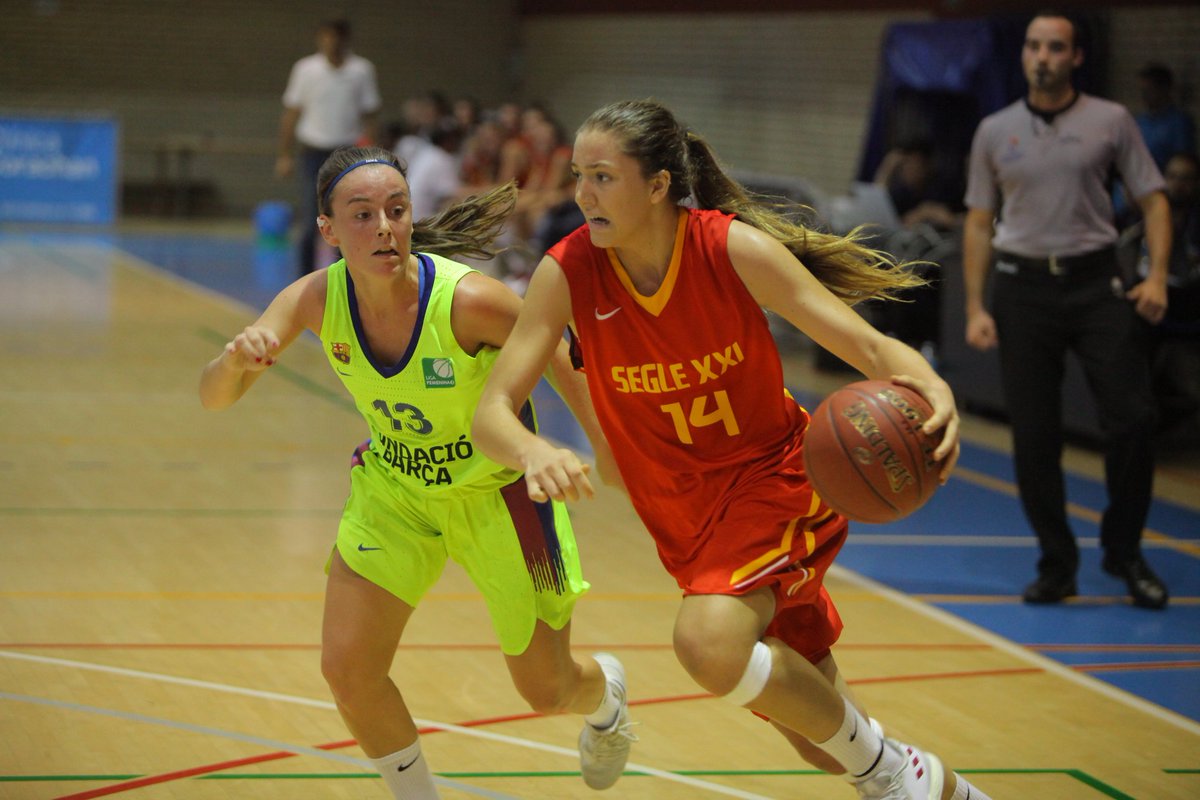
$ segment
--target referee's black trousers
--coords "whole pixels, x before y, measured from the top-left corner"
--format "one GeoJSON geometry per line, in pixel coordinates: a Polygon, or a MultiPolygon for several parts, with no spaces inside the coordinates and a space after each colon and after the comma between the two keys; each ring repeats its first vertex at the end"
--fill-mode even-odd
{"type": "MultiPolygon", "coordinates": [[[[1068,350],[1080,359],[1098,412],[1105,443],[1105,478],[1108,500],[1101,522],[1101,544],[1110,563],[1121,564],[1140,556],[1140,541],[1152,497],[1155,412],[1144,334],[1132,304],[1112,286],[1113,271],[1094,269],[1076,275],[1055,275],[1032,267],[1005,273],[998,264],[993,296],[993,314],[998,330],[1003,387],[1012,428],[1016,477],[1023,509],[1040,542],[1039,574],[1061,580],[1075,576],[1079,562],[1078,547],[1067,518],[1064,477],[1061,460],[1064,441],[1062,387],[1068,350]]],[[[1067,408],[1067,415],[1087,413],[1083,408],[1067,408]]]]}

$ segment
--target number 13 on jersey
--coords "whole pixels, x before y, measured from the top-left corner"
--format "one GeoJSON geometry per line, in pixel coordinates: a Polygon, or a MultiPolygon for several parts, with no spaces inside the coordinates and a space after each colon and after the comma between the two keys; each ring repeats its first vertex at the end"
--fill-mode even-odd
{"type": "Polygon", "coordinates": [[[679,440],[685,444],[693,444],[692,428],[699,428],[718,423],[722,423],[729,437],[740,435],[740,429],[725,390],[719,390],[710,395],[702,395],[692,399],[690,411],[685,415],[682,403],[673,403],[662,405],[660,409],[671,416],[679,440]],[[714,407],[710,410],[710,400],[714,407]]]}

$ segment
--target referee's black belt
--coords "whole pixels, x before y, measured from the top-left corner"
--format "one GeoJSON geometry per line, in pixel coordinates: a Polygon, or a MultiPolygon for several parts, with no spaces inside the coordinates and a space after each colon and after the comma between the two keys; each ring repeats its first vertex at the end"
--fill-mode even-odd
{"type": "Polygon", "coordinates": [[[1000,262],[1016,267],[1016,271],[1065,277],[1110,272],[1115,264],[1116,250],[1110,246],[1086,253],[1066,256],[1053,255],[1041,258],[1023,256],[1003,251],[996,251],[997,271],[1006,271],[1000,262]]]}

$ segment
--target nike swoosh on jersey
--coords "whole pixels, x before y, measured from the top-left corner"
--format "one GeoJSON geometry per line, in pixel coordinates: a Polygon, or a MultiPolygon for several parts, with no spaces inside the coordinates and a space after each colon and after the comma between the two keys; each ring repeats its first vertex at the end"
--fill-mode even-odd
{"type": "Polygon", "coordinates": [[[361,552],[375,551],[384,549],[381,547],[370,547],[360,543],[359,544],[357,549],[361,552]]]}
{"type": "Polygon", "coordinates": [[[597,307],[594,311],[595,317],[598,320],[603,320],[607,319],[611,317],[621,310],[620,305],[613,310],[603,314],[602,314],[597,307]]]}

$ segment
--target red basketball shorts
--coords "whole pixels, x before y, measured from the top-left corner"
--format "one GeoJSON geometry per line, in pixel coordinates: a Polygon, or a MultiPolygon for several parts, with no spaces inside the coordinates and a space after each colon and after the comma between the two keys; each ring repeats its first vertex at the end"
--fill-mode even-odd
{"type": "Polygon", "coordinates": [[[773,590],[777,610],[764,635],[780,639],[811,662],[823,660],[839,637],[844,625],[823,585],[824,576],[844,543],[848,532],[847,520],[823,505],[811,489],[798,459],[787,458],[787,467],[739,481],[728,489],[707,529],[694,541],[689,558],[676,560],[673,573],[685,594],[719,594],[742,595],[764,587],[773,590]]]}

